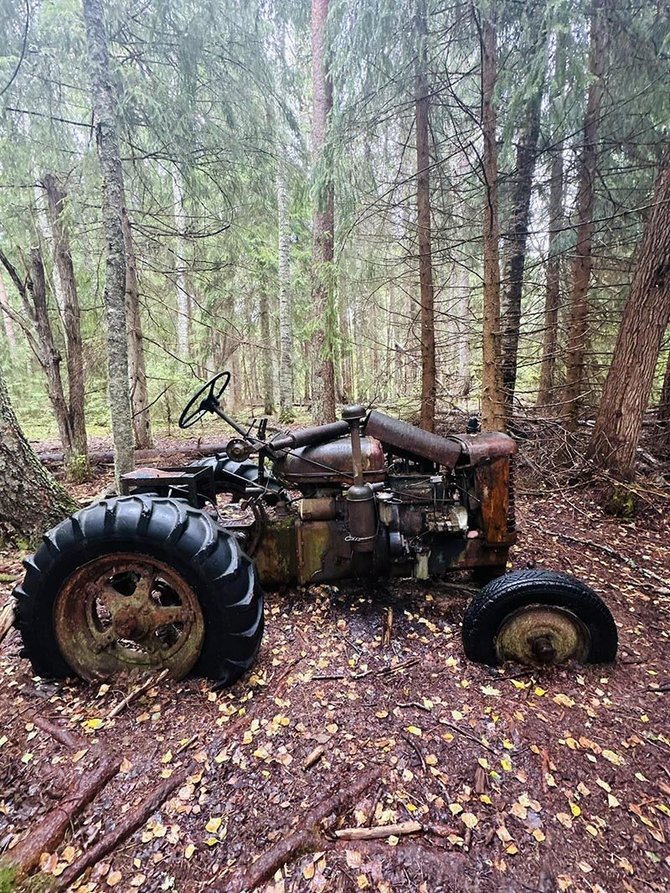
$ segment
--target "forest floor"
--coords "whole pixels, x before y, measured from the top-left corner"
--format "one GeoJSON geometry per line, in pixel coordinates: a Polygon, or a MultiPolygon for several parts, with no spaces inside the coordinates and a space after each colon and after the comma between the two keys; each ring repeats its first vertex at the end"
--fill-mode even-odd
{"type": "MultiPolygon", "coordinates": [[[[498,670],[465,662],[459,629],[467,598],[450,587],[402,582],[374,591],[354,586],[297,588],[269,594],[266,604],[266,635],[253,674],[227,691],[212,691],[206,680],[163,681],[111,719],[109,713],[135,685],[128,680],[103,685],[47,682],[33,677],[14,634],[0,646],[0,851],[25,831],[36,827],[101,745],[121,757],[121,770],[77,821],[55,853],[42,857],[43,873],[58,876],[87,848],[100,841],[167,777],[184,769],[183,782],[143,827],[82,878],[79,891],[179,891],[233,890],[250,862],[305,823],[305,817],[335,791],[346,791],[367,778],[370,786],[339,809],[337,828],[419,822],[421,831],[362,841],[326,835],[312,841],[259,891],[333,891],[519,893],[538,891],[661,893],[670,888],[670,578],[670,494],[660,484],[644,493],[636,519],[622,523],[603,514],[595,488],[575,485],[544,493],[520,490],[517,500],[519,541],[512,554],[514,567],[541,566],[571,572],[595,588],[611,607],[619,628],[620,654],[614,666],[568,667],[537,673],[514,665],[498,670]],[[46,718],[85,738],[88,747],[73,752],[36,727],[35,717],[46,718]],[[389,606],[394,612],[390,643],[382,642],[389,606]]],[[[0,554],[0,606],[20,573],[19,555],[0,554]]],[[[100,478],[88,492],[99,491],[109,478],[100,478]]]]}

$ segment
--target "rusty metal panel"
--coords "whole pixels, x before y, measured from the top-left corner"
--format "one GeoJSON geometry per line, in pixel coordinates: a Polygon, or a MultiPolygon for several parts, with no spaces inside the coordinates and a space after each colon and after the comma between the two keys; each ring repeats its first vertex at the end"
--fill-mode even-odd
{"type": "Polygon", "coordinates": [[[326,582],[353,576],[351,544],[346,541],[347,531],[343,523],[339,521],[314,521],[307,523],[299,523],[297,527],[298,569],[299,582],[305,584],[309,583],[326,582]]]}
{"type": "Polygon", "coordinates": [[[365,433],[378,439],[401,455],[426,459],[448,468],[452,470],[462,455],[462,447],[460,443],[436,435],[376,411],[370,411],[365,427],[365,433]]]}
{"type": "Polygon", "coordinates": [[[475,480],[476,494],[479,500],[482,524],[482,532],[487,543],[494,544],[509,542],[508,516],[509,504],[509,473],[510,463],[509,458],[500,458],[489,463],[477,465],[475,472],[475,480]]]}
{"type": "Polygon", "coordinates": [[[254,561],[260,580],[264,586],[278,585],[293,582],[298,579],[298,551],[296,525],[298,520],[294,517],[289,517],[268,521],[254,556],[254,561]]]}
{"type": "Polygon", "coordinates": [[[493,461],[501,458],[510,457],[518,451],[517,443],[506,434],[498,432],[491,432],[475,435],[451,435],[449,439],[463,446],[464,458],[473,466],[489,460],[493,461]]]}
{"type": "MultiPolygon", "coordinates": [[[[351,440],[347,437],[335,441],[317,446],[300,448],[274,462],[274,470],[279,477],[289,485],[318,484],[345,484],[353,482],[353,469],[351,440]]],[[[365,481],[371,483],[385,480],[386,473],[383,449],[379,442],[369,437],[363,437],[361,441],[363,476],[365,481]]]]}

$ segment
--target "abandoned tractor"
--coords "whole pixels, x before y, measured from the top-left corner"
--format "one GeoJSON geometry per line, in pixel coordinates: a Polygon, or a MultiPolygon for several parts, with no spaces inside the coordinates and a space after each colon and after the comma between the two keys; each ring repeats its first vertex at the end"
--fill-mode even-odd
{"type": "Polygon", "coordinates": [[[493,665],[509,660],[538,665],[613,661],[618,637],[610,611],[593,591],[570,576],[532,569],[505,574],[509,548],[515,541],[512,472],[516,443],[502,433],[437,436],[373,410],[347,406],[339,422],[268,436],[266,419],[245,428],[225,413],[221,400],[231,375],[224,371],[201,388],[182,411],[180,426],[187,429],[209,412],[219,416],[237,432],[224,453],[185,467],[165,469],[142,468],[124,476],[121,496],[90,504],[45,534],[38,551],[25,561],[26,576],[17,590],[17,619],[26,653],[39,676],[103,679],[123,670],[167,668],[176,679],[192,672],[229,685],[253,664],[263,635],[263,587],[401,577],[427,580],[464,570],[491,581],[472,600],[465,613],[462,636],[468,658],[493,665]],[[231,520],[231,508],[245,511],[245,517],[231,520]]]}

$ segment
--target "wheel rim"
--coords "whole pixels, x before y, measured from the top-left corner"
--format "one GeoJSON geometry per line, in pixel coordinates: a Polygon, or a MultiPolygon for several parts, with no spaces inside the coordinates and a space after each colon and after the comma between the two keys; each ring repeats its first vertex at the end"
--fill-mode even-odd
{"type": "Polygon", "coordinates": [[[556,665],[572,659],[581,662],[587,659],[590,648],[590,635],[588,629],[578,617],[570,611],[557,606],[531,605],[520,609],[505,619],[498,632],[496,639],[496,650],[499,661],[512,660],[525,664],[556,665]]]}
{"type": "Polygon", "coordinates": [[[68,578],[57,595],[54,616],[55,633],[60,648],[67,662],[78,675],[90,681],[107,678],[124,670],[153,671],[166,668],[174,678],[183,678],[193,666],[200,652],[204,636],[204,621],[197,596],[181,575],[168,565],[152,557],[135,553],[113,553],[98,558],[84,565],[68,578]]]}

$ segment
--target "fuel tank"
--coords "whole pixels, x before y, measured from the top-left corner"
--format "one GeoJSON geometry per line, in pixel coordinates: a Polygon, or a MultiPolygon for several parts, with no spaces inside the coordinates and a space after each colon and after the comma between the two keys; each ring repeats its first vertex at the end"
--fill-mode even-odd
{"type": "MultiPolygon", "coordinates": [[[[299,486],[303,484],[318,485],[340,485],[351,484],[353,480],[353,467],[351,441],[349,437],[344,437],[337,440],[315,446],[300,447],[288,454],[275,460],[273,467],[275,475],[288,486],[299,486]]],[[[379,441],[371,437],[362,437],[361,445],[363,473],[364,481],[370,483],[384,481],[386,474],[383,449],[379,441]]]]}

